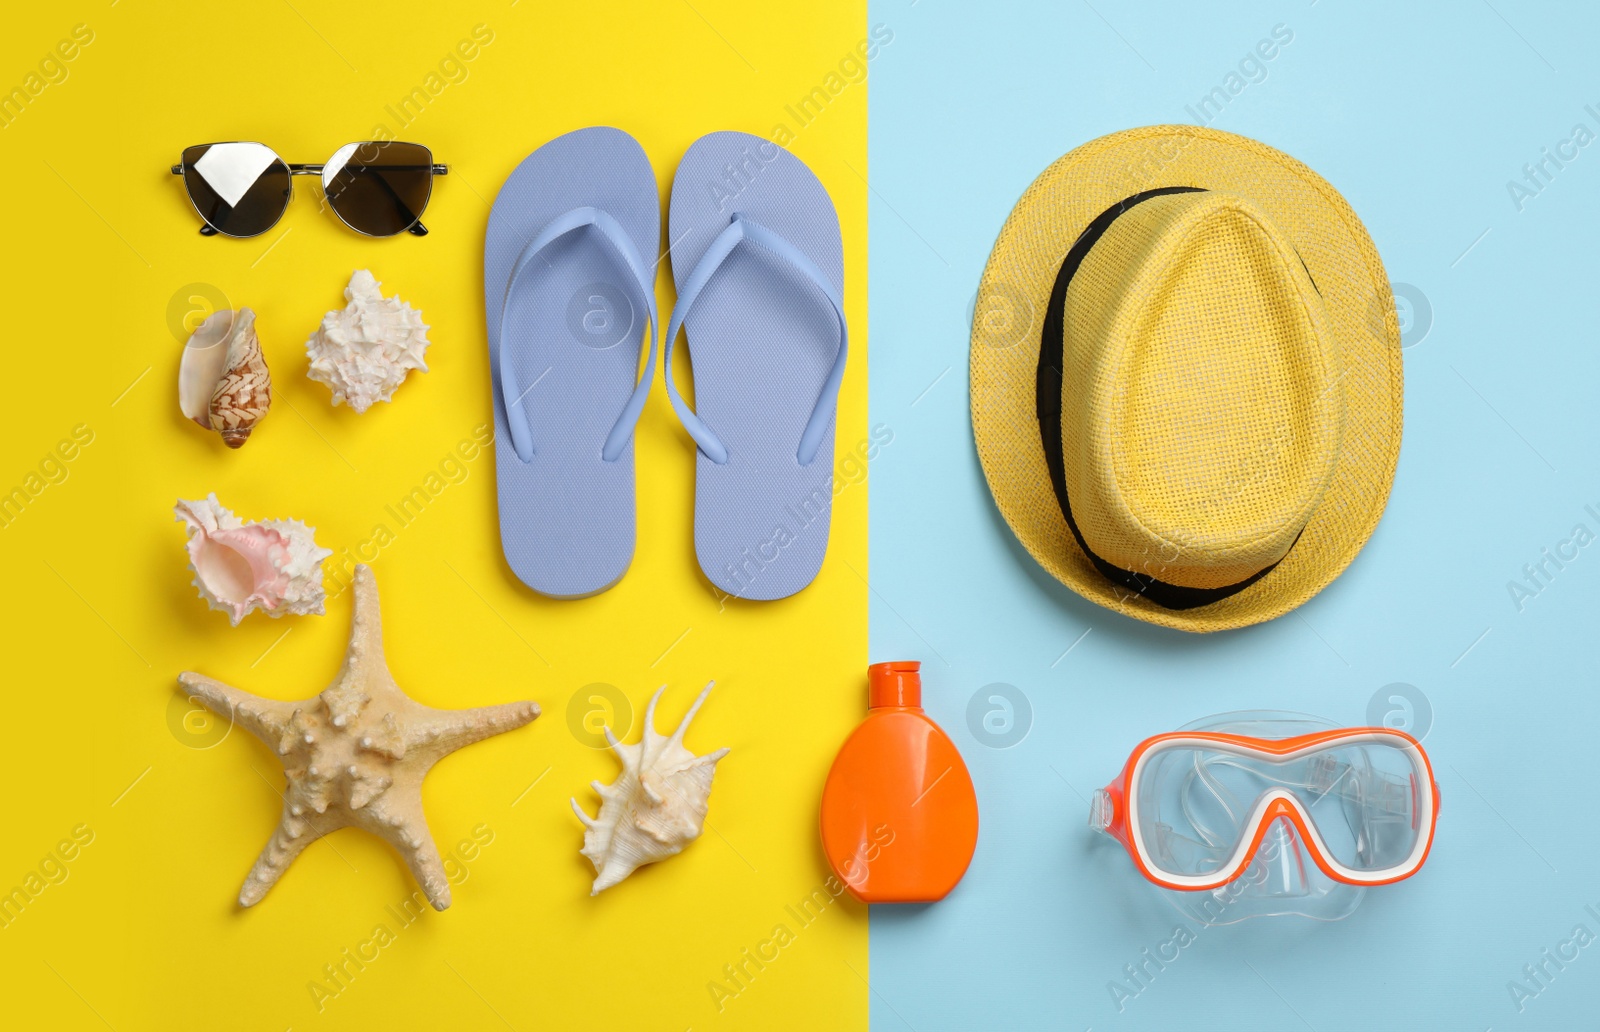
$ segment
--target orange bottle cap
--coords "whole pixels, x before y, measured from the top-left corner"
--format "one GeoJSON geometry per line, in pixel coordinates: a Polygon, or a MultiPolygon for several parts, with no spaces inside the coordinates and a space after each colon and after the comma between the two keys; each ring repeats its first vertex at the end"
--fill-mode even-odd
{"type": "Polygon", "coordinates": [[[869,704],[870,708],[896,707],[919,708],[921,704],[920,697],[920,661],[895,661],[871,665],[868,670],[869,682],[869,704]]]}

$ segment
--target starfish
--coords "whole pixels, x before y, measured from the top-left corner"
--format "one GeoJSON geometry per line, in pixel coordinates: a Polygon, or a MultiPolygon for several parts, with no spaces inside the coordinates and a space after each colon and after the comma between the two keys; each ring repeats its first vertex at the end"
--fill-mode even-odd
{"type": "Polygon", "coordinates": [[[344,664],[331,685],[314,698],[293,703],[263,698],[189,671],[179,675],[178,682],[193,698],[257,736],[281,759],[287,780],[282,819],[242,885],[238,903],[245,908],[259,902],[306,847],[329,832],[346,826],[360,827],[388,841],[404,858],[435,910],[444,910],[451,902],[450,885],[422,810],[421,783],[436,761],[460,748],[531,722],[541,711],[532,701],[453,711],[432,709],[411,699],[396,685],[385,662],[377,588],[372,570],[364,564],[355,566],[353,627],[344,664]]]}

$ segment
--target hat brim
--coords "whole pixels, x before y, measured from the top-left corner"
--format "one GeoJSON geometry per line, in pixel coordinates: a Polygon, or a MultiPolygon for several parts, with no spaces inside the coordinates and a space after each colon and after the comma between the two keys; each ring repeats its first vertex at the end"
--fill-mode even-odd
{"type": "Polygon", "coordinates": [[[973,324],[970,365],[971,415],[978,454],[996,504],[1022,545],[1049,573],[1087,600],[1144,621],[1197,633],[1241,627],[1275,618],[1306,602],[1341,573],[1369,538],[1385,508],[1398,459],[1402,428],[1403,380],[1399,325],[1389,281],[1371,238],[1351,207],[1332,186],[1299,161],[1252,139],[1201,127],[1170,125],[1127,130],[1089,142],[1057,160],[1024,192],[1001,231],[981,279],[973,324]],[[1196,609],[1169,610],[1103,578],[1072,537],[1051,485],[1036,415],[1036,383],[1042,323],[1052,286],[1068,249],[1092,220],[1122,200],[1143,191],[1171,186],[1190,186],[1242,194],[1266,212],[1294,243],[1322,297],[1343,354],[1346,421],[1340,456],[1326,495],[1294,547],[1272,572],[1235,595],[1196,609]]]}

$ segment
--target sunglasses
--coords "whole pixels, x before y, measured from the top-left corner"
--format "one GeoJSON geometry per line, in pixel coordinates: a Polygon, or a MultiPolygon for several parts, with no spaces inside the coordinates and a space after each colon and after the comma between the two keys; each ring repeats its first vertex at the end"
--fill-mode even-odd
{"type": "Polygon", "coordinates": [[[267,232],[280,220],[291,198],[291,175],[320,175],[327,204],[348,227],[367,236],[382,237],[407,232],[421,237],[429,232],[419,220],[431,196],[434,175],[447,175],[448,166],[434,163],[431,150],[418,144],[388,141],[364,141],[342,145],[325,164],[288,164],[263,143],[233,142],[196,145],[184,149],[181,163],[171,167],[172,174],[183,176],[190,201],[205,223],[200,234],[247,238],[267,232]]]}

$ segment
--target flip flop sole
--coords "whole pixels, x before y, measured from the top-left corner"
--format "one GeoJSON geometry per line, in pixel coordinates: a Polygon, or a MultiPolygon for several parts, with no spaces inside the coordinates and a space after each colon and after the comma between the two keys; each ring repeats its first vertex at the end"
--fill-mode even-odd
{"type": "Polygon", "coordinates": [[[614,462],[602,459],[602,446],[635,388],[647,314],[638,306],[633,274],[592,224],[561,237],[538,255],[507,298],[507,285],[521,251],[554,219],[577,208],[592,207],[610,214],[648,264],[661,244],[659,196],[654,173],[642,148],[629,134],[604,126],[570,132],[540,147],[516,168],[498,194],[489,217],[485,248],[485,294],[496,431],[496,465],[502,547],[511,570],[534,591],[556,598],[580,598],[606,590],[620,579],[631,564],[635,545],[634,457],[631,438],[614,462]],[[531,461],[523,462],[512,445],[500,375],[501,349],[507,347],[534,446],[531,461]]]}
{"type": "MultiPolygon", "coordinates": [[[[691,353],[696,412],[728,449],[729,461],[720,465],[697,451],[694,537],[698,561],[707,579],[727,594],[753,600],[774,600],[792,595],[811,583],[820,569],[828,543],[833,495],[834,419],[830,419],[816,458],[804,466],[797,459],[797,446],[841,346],[839,326],[827,296],[795,269],[761,247],[740,244],[708,282],[684,322],[686,343],[691,353]]],[[[672,268],[679,291],[713,240],[739,212],[789,241],[843,291],[842,243],[837,213],[821,182],[799,159],[766,139],[735,131],[706,135],[690,147],[675,173],[669,210],[672,268]]]]}

